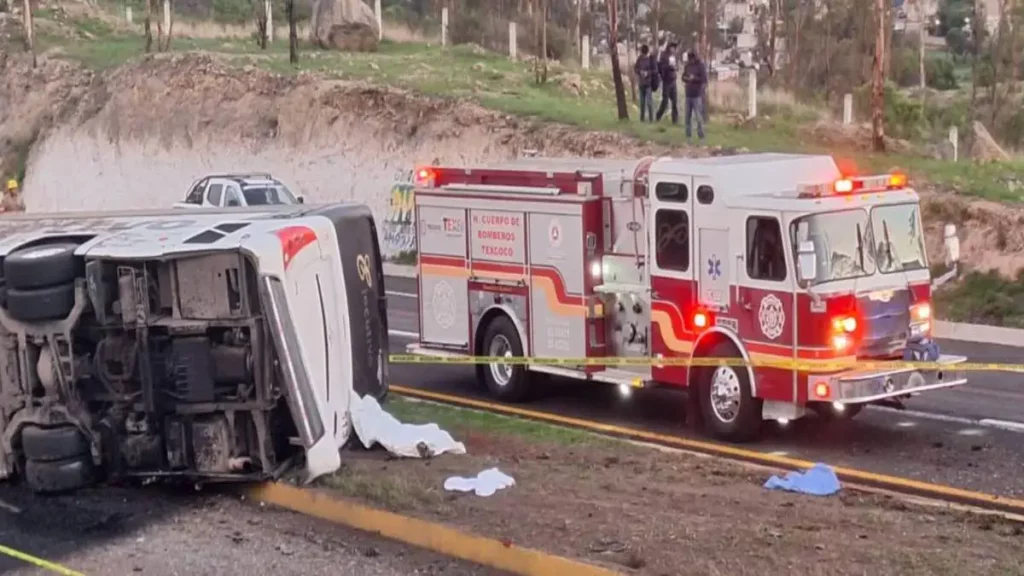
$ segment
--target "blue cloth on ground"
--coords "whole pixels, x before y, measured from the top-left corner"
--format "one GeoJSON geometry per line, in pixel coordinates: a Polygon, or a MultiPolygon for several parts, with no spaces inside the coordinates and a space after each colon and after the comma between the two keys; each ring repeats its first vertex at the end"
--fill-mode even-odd
{"type": "Polygon", "coordinates": [[[764,488],[790,491],[819,496],[826,496],[834,494],[840,490],[840,483],[834,471],[827,464],[818,463],[805,472],[788,472],[784,478],[774,475],[764,484],[764,488]]]}
{"type": "Polygon", "coordinates": [[[934,340],[928,339],[923,339],[919,341],[907,343],[904,353],[904,361],[930,362],[934,362],[938,360],[940,356],[940,350],[938,345],[934,340]]]}

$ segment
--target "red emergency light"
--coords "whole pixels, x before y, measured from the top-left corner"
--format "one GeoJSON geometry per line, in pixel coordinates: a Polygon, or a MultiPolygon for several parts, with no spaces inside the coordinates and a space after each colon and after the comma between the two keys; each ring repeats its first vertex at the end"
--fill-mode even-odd
{"type": "Polygon", "coordinates": [[[414,183],[416,186],[427,187],[434,187],[437,180],[437,171],[433,168],[422,167],[415,170],[414,177],[414,183]]]}
{"type": "Polygon", "coordinates": [[[855,193],[862,193],[877,192],[902,189],[906,187],[908,183],[907,175],[900,173],[893,173],[883,175],[852,177],[845,177],[828,184],[803,185],[797,188],[801,198],[822,197],[828,195],[843,195],[855,193]]]}

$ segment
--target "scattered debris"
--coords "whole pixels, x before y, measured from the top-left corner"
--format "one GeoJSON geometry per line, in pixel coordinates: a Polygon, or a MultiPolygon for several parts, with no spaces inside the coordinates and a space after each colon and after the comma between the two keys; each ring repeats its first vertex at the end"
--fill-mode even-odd
{"type": "Polygon", "coordinates": [[[838,479],[832,468],[825,464],[818,463],[805,472],[788,472],[784,478],[774,475],[764,484],[764,488],[783,490],[819,496],[827,496],[837,493],[841,487],[838,479]]]}
{"type": "Polygon", "coordinates": [[[378,443],[393,455],[408,458],[428,458],[449,452],[457,454],[466,454],[464,443],[455,441],[450,434],[442,430],[435,424],[414,425],[402,423],[384,410],[373,396],[367,396],[361,399],[355,397],[351,410],[353,428],[357,436],[365,448],[369,449],[378,443]]]}
{"type": "Polygon", "coordinates": [[[515,481],[512,477],[505,474],[496,468],[492,468],[479,473],[475,478],[455,477],[449,477],[444,484],[445,491],[474,492],[477,496],[490,497],[498,491],[515,485],[515,481]]]}

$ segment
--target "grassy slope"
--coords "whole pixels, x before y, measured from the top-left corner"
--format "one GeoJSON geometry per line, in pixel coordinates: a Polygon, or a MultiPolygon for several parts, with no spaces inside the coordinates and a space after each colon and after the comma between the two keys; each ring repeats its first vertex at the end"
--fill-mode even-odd
{"type": "MultiPolygon", "coordinates": [[[[665,123],[655,125],[617,121],[614,112],[614,98],[607,73],[552,68],[548,83],[536,85],[530,63],[512,62],[499,55],[461,46],[446,49],[416,44],[383,43],[377,54],[352,54],[312,50],[304,42],[298,67],[288,63],[286,38],[280,38],[263,51],[251,40],[174,38],[172,51],[201,51],[219,54],[237,65],[253,65],[286,74],[308,71],[329,77],[364,80],[402,87],[429,95],[471,98],[484,106],[504,112],[575,125],[586,129],[616,131],[661,144],[678,145],[686,141],[681,129],[665,123]],[[583,95],[577,96],[562,86],[562,75],[578,74],[583,95]]],[[[883,171],[898,167],[909,171],[913,179],[925,179],[940,187],[995,200],[1020,201],[1020,195],[1009,191],[1003,179],[1024,174],[1024,164],[990,164],[952,163],[908,155],[877,155],[839,150],[830,150],[854,161],[861,169],[883,171]]],[[[39,36],[40,50],[53,49],[94,69],[103,70],[119,66],[142,54],[143,40],[138,30],[117,29],[98,19],[69,19],[51,11],[40,10],[36,17],[51,24],[60,19],[61,33],[55,33],[57,25],[45,26],[39,36]]],[[[1018,296],[1012,283],[993,276],[978,275],[946,291],[936,302],[942,317],[957,321],[971,321],[1024,327],[1024,315],[1017,315],[1018,303],[1024,304],[1024,294],[1018,296]]],[[[755,129],[716,122],[709,127],[708,145],[744,149],[755,151],[822,151],[822,147],[801,138],[799,126],[809,120],[806,109],[761,105],[761,110],[771,117],[759,119],[755,129]]],[[[636,118],[635,106],[630,113],[636,118]]]]}

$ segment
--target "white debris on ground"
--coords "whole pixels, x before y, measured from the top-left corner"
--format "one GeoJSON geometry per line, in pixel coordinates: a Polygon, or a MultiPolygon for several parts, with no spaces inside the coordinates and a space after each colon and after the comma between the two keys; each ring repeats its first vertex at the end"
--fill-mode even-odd
{"type": "Polygon", "coordinates": [[[444,484],[445,491],[474,492],[478,496],[489,497],[498,491],[515,485],[514,479],[496,468],[492,468],[479,473],[475,478],[449,477],[444,484]]]}
{"type": "Polygon", "coordinates": [[[451,435],[434,424],[413,425],[399,422],[395,417],[384,411],[375,398],[368,396],[360,399],[356,394],[351,409],[351,415],[353,428],[364,448],[369,449],[378,443],[394,456],[413,458],[427,458],[446,453],[465,454],[466,449],[463,443],[455,441],[451,435]]]}

